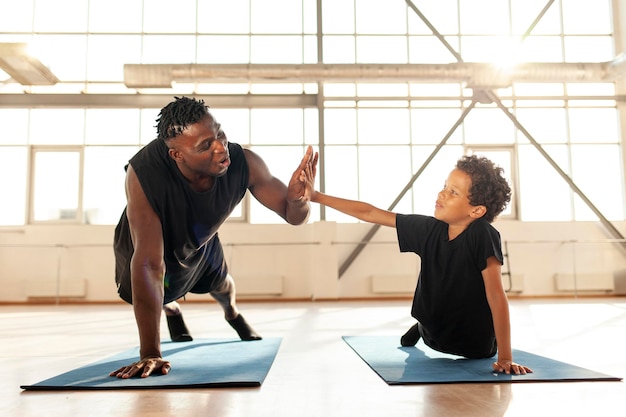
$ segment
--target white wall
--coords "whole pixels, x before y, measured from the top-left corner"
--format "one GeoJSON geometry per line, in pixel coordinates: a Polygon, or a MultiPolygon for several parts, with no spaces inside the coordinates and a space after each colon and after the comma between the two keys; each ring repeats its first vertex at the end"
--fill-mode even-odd
{"type": "MultiPolygon", "coordinates": [[[[302,226],[225,224],[220,233],[231,272],[237,281],[241,299],[323,299],[410,296],[419,270],[419,258],[413,254],[400,254],[394,229],[382,227],[339,280],[338,268],[371,228],[369,224],[339,224],[332,222],[319,222],[302,226]],[[379,276],[378,285],[386,285],[385,277],[389,278],[388,287],[372,291],[372,276],[379,276]]],[[[55,225],[0,228],[0,302],[17,303],[61,298],[95,302],[119,301],[114,284],[114,261],[112,248],[113,226],[63,226],[55,225]]],[[[509,263],[513,277],[513,290],[523,296],[573,295],[567,291],[558,291],[555,287],[555,273],[576,276],[581,288],[585,279],[595,280],[601,288],[594,293],[611,293],[613,272],[626,269],[626,255],[619,243],[607,242],[611,238],[598,222],[559,223],[527,223],[502,220],[495,223],[508,245],[509,263]]],[[[200,300],[207,296],[191,295],[188,300],[200,300]]],[[[621,223],[615,226],[624,234],[625,225],[621,223]]]]}

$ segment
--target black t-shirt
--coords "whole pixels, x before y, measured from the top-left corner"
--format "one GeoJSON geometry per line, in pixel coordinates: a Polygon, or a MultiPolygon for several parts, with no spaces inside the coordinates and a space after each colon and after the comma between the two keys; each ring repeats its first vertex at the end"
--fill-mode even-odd
{"type": "Polygon", "coordinates": [[[502,258],[500,234],[490,223],[483,219],[474,220],[461,234],[451,241],[448,237],[448,224],[429,216],[397,214],[396,226],[400,252],[414,252],[421,257],[421,268],[412,306],[412,315],[421,323],[424,342],[429,346],[439,351],[469,357],[489,357],[495,354],[496,345],[491,311],[487,301],[482,272],[486,268],[488,257],[495,256],[502,264],[502,258]]]}
{"type": "MultiPolygon", "coordinates": [[[[148,201],[161,221],[164,245],[164,260],[166,268],[166,274],[164,278],[165,303],[178,299],[194,288],[199,279],[215,270],[220,270],[221,276],[227,272],[222,258],[221,247],[217,238],[217,231],[244,196],[248,187],[249,175],[248,167],[242,147],[235,143],[228,143],[231,163],[226,174],[217,178],[212,189],[204,192],[197,192],[191,188],[174,161],[168,154],[167,145],[161,140],[153,140],[132,157],[130,161],[148,201]]],[[[125,209],[115,231],[114,249],[116,260],[116,280],[120,294],[125,300],[130,301],[130,262],[133,252],[133,248],[125,209]]]]}

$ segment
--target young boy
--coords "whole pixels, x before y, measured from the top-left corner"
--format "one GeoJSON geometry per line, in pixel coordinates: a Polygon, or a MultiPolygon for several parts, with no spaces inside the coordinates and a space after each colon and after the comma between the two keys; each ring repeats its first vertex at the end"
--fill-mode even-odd
{"type": "Polygon", "coordinates": [[[377,208],[367,203],[334,197],[312,190],[317,166],[309,165],[306,170],[307,187],[311,188],[311,201],[322,204],[367,222],[396,228],[400,250],[404,252],[414,252],[421,257],[421,269],[410,314],[419,321],[401,337],[401,346],[414,346],[421,337],[426,345],[438,351],[470,358],[488,358],[498,354],[492,368],[497,372],[524,374],[532,372],[530,368],[513,362],[511,343],[508,301],[501,282],[501,267],[503,259],[499,232],[490,224],[502,212],[510,200],[511,190],[502,174],[503,170],[484,157],[466,156],[459,160],[447,179],[436,200],[434,217],[419,215],[404,215],[377,208]]]}

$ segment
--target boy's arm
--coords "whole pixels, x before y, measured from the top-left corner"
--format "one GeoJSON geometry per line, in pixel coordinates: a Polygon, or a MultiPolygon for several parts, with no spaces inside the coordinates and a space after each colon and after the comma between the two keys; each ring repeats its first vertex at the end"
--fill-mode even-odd
{"type": "Polygon", "coordinates": [[[487,258],[487,267],[482,272],[488,302],[492,313],[493,323],[498,349],[498,355],[497,360],[493,365],[494,370],[497,372],[520,374],[532,373],[531,369],[525,366],[513,362],[511,340],[510,319],[508,301],[502,285],[501,274],[501,264],[494,256],[487,258]]]}
{"type": "Polygon", "coordinates": [[[320,192],[315,191],[311,193],[311,201],[330,207],[343,213],[354,217],[366,222],[377,224],[390,227],[396,227],[396,213],[375,207],[370,204],[359,201],[345,199],[328,195],[320,192]]]}
{"type": "Polygon", "coordinates": [[[317,153],[310,163],[304,165],[298,180],[305,186],[305,196],[310,196],[310,201],[327,206],[343,213],[359,219],[363,221],[390,227],[396,227],[396,213],[375,207],[368,203],[336,197],[316,191],[314,186],[317,167],[317,153]]]}

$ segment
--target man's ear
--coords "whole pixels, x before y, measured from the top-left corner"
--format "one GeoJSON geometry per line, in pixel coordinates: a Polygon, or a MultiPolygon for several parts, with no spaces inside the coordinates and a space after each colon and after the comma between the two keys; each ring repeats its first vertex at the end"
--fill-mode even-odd
{"type": "Polygon", "coordinates": [[[169,156],[175,161],[179,160],[181,156],[179,151],[177,149],[173,148],[169,148],[168,151],[169,156]]]}
{"type": "Polygon", "coordinates": [[[470,214],[471,217],[476,219],[482,217],[486,214],[487,210],[485,206],[481,205],[477,206],[473,206],[471,211],[470,214]]]}

